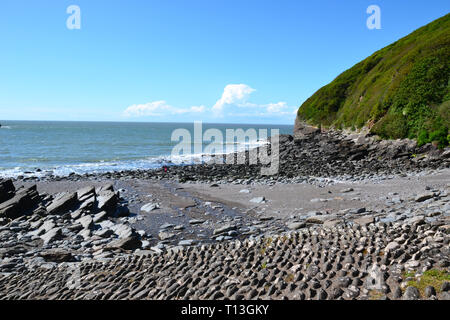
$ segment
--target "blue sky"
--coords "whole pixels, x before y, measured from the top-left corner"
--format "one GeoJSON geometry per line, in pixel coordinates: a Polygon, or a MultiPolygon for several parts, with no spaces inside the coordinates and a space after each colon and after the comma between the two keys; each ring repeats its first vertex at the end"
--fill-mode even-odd
{"type": "Polygon", "coordinates": [[[291,0],[161,0],[157,1],[49,0],[1,0],[0,8],[0,119],[19,120],[89,120],[120,121],[159,121],[182,122],[200,120],[207,122],[292,124],[295,118],[294,111],[315,91],[332,80],[340,73],[379,49],[449,12],[450,4],[448,0],[415,1],[411,0],[366,1],[362,0],[317,0],[311,1],[291,0]],[[69,30],[66,26],[67,15],[66,10],[69,5],[78,5],[81,10],[81,30],[69,30]],[[378,5],[381,10],[381,30],[369,30],[366,25],[368,5],[378,5]]]}

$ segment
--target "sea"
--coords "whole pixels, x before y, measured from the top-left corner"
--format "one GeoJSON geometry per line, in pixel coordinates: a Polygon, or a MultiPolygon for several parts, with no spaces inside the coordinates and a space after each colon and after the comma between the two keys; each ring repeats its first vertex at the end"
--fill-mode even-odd
{"type": "MultiPolygon", "coordinates": [[[[267,142],[264,132],[270,137],[278,130],[279,134],[292,134],[294,125],[221,124],[203,123],[194,127],[194,123],[154,123],[132,122],[73,122],[51,121],[14,121],[0,120],[0,178],[38,176],[67,176],[71,174],[99,173],[142,169],[146,170],[159,168],[164,166],[200,163],[207,160],[208,153],[204,152],[211,143],[212,139],[202,140],[195,148],[194,136],[202,137],[208,129],[215,129],[221,131],[224,140],[228,130],[241,130],[255,129],[257,136],[240,141],[223,141],[223,149],[223,153],[253,148],[267,142]],[[182,129],[184,143],[192,141],[190,149],[185,147],[182,154],[174,154],[173,149],[182,141],[179,137],[172,141],[172,135],[182,129]],[[232,144],[233,148],[226,148],[227,144],[232,144]]],[[[213,143],[221,144],[220,138],[213,143]]],[[[218,154],[222,150],[215,149],[218,154]]]]}

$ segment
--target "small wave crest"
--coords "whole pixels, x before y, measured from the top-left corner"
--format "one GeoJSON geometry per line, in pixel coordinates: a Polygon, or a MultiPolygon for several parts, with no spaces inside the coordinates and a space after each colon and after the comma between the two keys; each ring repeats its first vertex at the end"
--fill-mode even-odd
{"type": "Polygon", "coordinates": [[[200,153],[196,154],[168,155],[135,160],[127,160],[107,161],[103,160],[95,162],[88,162],[73,164],[69,164],[57,166],[49,166],[38,169],[35,167],[17,167],[9,169],[0,169],[0,178],[16,178],[20,176],[27,177],[39,177],[52,176],[64,177],[73,174],[83,175],[84,174],[97,174],[111,172],[158,169],[165,166],[184,165],[190,165],[210,162],[214,156],[223,155],[228,153],[239,152],[259,147],[268,143],[267,141],[251,141],[243,143],[237,143],[233,150],[228,150],[228,148],[224,148],[223,152],[215,152],[214,154],[200,153]]]}

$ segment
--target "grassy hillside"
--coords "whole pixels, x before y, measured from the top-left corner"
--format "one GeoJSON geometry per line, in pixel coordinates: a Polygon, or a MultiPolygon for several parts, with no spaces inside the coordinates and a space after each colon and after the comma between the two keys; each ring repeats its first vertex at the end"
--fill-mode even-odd
{"type": "Polygon", "coordinates": [[[341,74],[331,83],[323,87],[301,105],[298,111],[299,119],[311,124],[339,128],[360,128],[366,125],[374,133],[384,138],[416,138],[419,145],[429,142],[435,141],[442,147],[450,143],[449,129],[450,125],[450,14],[447,14],[390,45],[380,50],[341,74]]]}

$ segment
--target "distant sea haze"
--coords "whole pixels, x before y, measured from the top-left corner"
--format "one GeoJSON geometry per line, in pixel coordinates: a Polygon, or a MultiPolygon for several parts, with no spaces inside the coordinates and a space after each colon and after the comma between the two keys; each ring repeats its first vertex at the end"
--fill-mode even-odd
{"type": "MultiPolygon", "coordinates": [[[[193,138],[194,123],[146,123],[138,122],[134,123],[116,122],[68,122],[46,121],[0,121],[0,177],[35,176],[49,175],[66,176],[72,173],[82,174],[141,169],[155,169],[166,165],[185,164],[200,162],[202,158],[201,154],[179,157],[171,157],[172,149],[179,141],[172,142],[171,137],[173,130],[181,128],[189,130],[193,138]]],[[[225,138],[226,129],[246,129],[254,128],[257,132],[261,129],[266,129],[269,137],[273,129],[278,129],[280,134],[292,134],[293,125],[214,124],[203,123],[203,132],[211,128],[219,129],[225,138]]],[[[247,147],[251,148],[260,145],[262,141],[246,141],[246,143],[237,144],[236,149],[241,150],[247,147]]],[[[204,147],[212,142],[205,140],[204,147]]]]}

